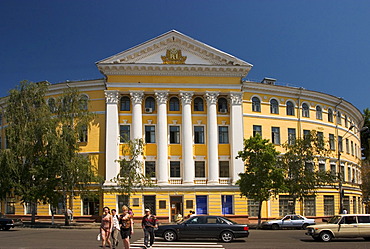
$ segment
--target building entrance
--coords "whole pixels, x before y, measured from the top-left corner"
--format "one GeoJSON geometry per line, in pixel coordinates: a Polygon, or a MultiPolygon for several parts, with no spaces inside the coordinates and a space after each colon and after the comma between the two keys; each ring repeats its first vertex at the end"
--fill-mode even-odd
{"type": "Polygon", "coordinates": [[[170,199],[170,221],[173,222],[174,222],[175,216],[178,212],[179,213],[183,216],[184,216],[183,209],[183,196],[171,196],[170,199]]]}

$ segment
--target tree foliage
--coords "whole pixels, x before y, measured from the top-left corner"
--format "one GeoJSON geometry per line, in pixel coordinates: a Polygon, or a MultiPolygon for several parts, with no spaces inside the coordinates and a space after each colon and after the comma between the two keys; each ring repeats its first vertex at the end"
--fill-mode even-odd
{"type": "MultiPolygon", "coordinates": [[[[365,202],[369,205],[370,197],[370,129],[369,131],[370,125],[370,112],[369,108],[365,108],[363,112],[364,124],[364,128],[366,128],[361,131],[361,139],[362,159],[363,157],[362,164],[362,168],[361,172],[362,178],[362,184],[363,198],[365,202]]],[[[368,205],[367,208],[367,212],[370,212],[369,207],[368,205]]]]}
{"type": "Polygon", "coordinates": [[[129,196],[137,191],[146,187],[153,187],[154,185],[151,180],[151,176],[147,176],[144,172],[143,161],[141,159],[144,154],[144,143],[143,139],[134,139],[132,140],[128,140],[123,149],[123,153],[124,157],[119,161],[120,167],[120,171],[116,177],[111,180],[113,182],[117,184],[116,190],[122,194],[129,196]]]}
{"type": "Polygon", "coordinates": [[[304,197],[310,195],[315,194],[318,187],[330,184],[336,181],[336,176],[327,171],[317,170],[315,166],[318,158],[323,158],[328,155],[329,151],[325,148],[323,138],[317,135],[317,131],[311,131],[310,134],[303,136],[305,137],[296,139],[294,143],[285,143],[283,146],[286,152],[280,156],[280,163],[286,172],[285,179],[285,191],[290,195],[293,200],[293,204],[290,211],[295,213],[295,208],[296,200],[303,200],[304,197]]]}
{"type": "Polygon", "coordinates": [[[245,166],[245,172],[240,174],[239,173],[240,179],[237,183],[240,188],[241,194],[259,203],[258,214],[258,225],[261,225],[261,207],[263,202],[269,200],[272,195],[277,195],[282,190],[284,178],[284,169],[277,164],[277,157],[280,153],[276,151],[275,146],[266,139],[262,139],[258,133],[257,136],[244,140],[244,147],[243,151],[239,151],[237,158],[241,158],[244,162],[245,166]]]}

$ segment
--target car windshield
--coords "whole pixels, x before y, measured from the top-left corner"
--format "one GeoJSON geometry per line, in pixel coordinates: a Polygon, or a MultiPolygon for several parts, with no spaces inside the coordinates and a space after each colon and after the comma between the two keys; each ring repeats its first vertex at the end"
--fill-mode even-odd
{"type": "Polygon", "coordinates": [[[342,216],[334,216],[327,222],[331,224],[336,224],[340,221],[341,217],[342,216]]]}

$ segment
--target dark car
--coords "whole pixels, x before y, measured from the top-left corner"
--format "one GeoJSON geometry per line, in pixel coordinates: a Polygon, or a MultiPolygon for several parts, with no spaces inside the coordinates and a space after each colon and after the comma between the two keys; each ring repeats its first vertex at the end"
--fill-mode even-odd
{"type": "Polygon", "coordinates": [[[7,218],[4,214],[0,213],[0,229],[3,230],[9,230],[10,228],[14,228],[14,221],[11,219],[7,218]]]}
{"type": "Polygon", "coordinates": [[[165,241],[169,242],[184,238],[214,238],[222,240],[224,242],[231,242],[235,238],[244,238],[248,237],[249,233],[249,227],[246,225],[239,224],[224,217],[216,216],[194,216],[178,224],[168,225],[159,226],[157,230],[155,230],[155,237],[163,237],[165,241]]]}

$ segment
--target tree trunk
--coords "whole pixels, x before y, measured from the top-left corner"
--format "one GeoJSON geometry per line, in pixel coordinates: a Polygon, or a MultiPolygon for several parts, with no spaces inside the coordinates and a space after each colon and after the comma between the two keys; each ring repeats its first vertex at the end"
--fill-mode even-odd
{"type": "Polygon", "coordinates": [[[257,228],[258,230],[261,226],[261,215],[262,205],[263,201],[260,200],[259,202],[258,211],[258,221],[257,228]]]}
{"type": "Polygon", "coordinates": [[[31,206],[31,224],[35,224],[36,217],[35,217],[36,215],[36,211],[35,206],[36,208],[35,202],[32,201],[30,204],[31,206]]]}
{"type": "Polygon", "coordinates": [[[51,204],[50,206],[50,210],[52,215],[51,221],[53,226],[55,224],[54,219],[55,216],[54,207],[53,208],[51,204]]]}

